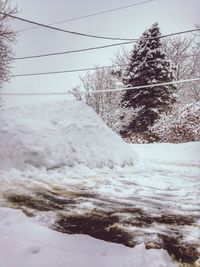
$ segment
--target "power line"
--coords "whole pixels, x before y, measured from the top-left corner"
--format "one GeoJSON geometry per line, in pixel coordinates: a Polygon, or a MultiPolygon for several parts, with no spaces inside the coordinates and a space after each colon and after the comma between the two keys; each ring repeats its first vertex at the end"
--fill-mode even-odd
{"type": "MultiPolygon", "coordinates": [[[[86,48],[80,49],[72,50],[61,52],[46,53],[46,54],[35,55],[20,57],[13,58],[13,60],[21,60],[39,58],[51,56],[55,56],[67,54],[76,53],[85,52],[93,50],[103,49],[118,46],[131,44],[140,40],[138,39],[134,39],[134,40],[126,42],[123,42],[106,45],[93,47],[86,48]]],[[[199,31],[200,29],[200,28],[196,28],[198,29],[194,29],[182,31],[164,35],[161,35],[157,37],[151,38],[144,38],[144,40],[160,39],[177,35],[179,35],[194,32],[199,31]]]]}
{"type": "MultiPolygon", "coordinates": [[[[127,67],[128,65],[129,64],[125,64],[121,65],[115,65],[105,66],[97,67],[85,68],[79,69],[63,70],[47,72],[30,73],[20,74],[16,74],[11,76],[12,78],[19,77],[39,76],[46,75],[60,74],[69,73],[81,72],[94,70],[105,69],[120,67],[127,67]]],[[[157,60],[162,61],[169,61],[167,58],[166,60],[160,59],[157,59],[153,60],[147,60],[147,62],[156,62],[157,60]]],[[[193,57],[198,55],[199,54],[195,54],[191,55],[186,55],[182,57],[184,58],[189,57],[193,57]]]]}
{"type": "Polygon", "coordinates": [[[109,37],[94,35],[78,32],[67,30],[59,28],[45,24],[30,20],[16,16],[9,14],[3,13],[5,12],[0,12],[0,14],[11,18],[25,22],[39,26],[44,28],[53,30],[66,33],[80,36],[85,37],[101,39],[112,40],[135,40],[131,38],[123,38],[113,37],[109,37]]]}
{"type": "Polygon", "coordinates": [[[141,86],[128,87],[116,88],[111,88],[107,90],[108,89],[102,90],[98,90],[94,91],[94,93],[113,92],[118,91],[135,90],[147,88],[157,87],[161,86],[177,84],[181,83],[185,83],[197,81],[200,81],[200,78],[192,78],[194,79],[181,80],[169,82],[153,84],[141,86]]]}
{"type": "MultiPolygon", "coordinates": [[[[20,74],[12,75],[12,77],[18,77],[33,76],[48,75],[55,74],[70,73],[79,72],[95,70],[102,69],[107,69],[111,68],[118,67],[117,65],[113,65],[111,66],[98,67],[88,68],[79,69],[65,70],[58,71],[46,72],[34,73],[20,74]]],[[[125,66],[124,64],[123,66],[125,66]]]]}
{"type": "Polygon", "coordinates": [[[100,46],[92,47],[81,49],[72,50],[61,52],[56,52],[44,54],[36,55],[26,56],[13,58],[13,60],[21,60],[30,59],[46,57],[51,56],[55,56],[67,54],[76,53],[85,52],[93,50],[102,49],[110,47],[120,46],[121,45],[131,44],[134,42],[130,41],[132,42],[128,41],[130,42],[126,42],[114,44],[100,46]]]}
{"type": "MultiPolygon", "coordinates": [[[[196,78],[188,79],[184,80],[180,80],[169,82],[153,84],[141,86],[127,87],[123,87],[113,88],[102,90],[91,91],[90,93],[98,93],[115,92],[120,91],[135,90],[147,88],[151,88],[156,87],[169,85],[183,83],[187,83],[191,82],[200,81],[200,77],[196,78]]],[[[0,95],[7,96],[27,96],[32,95],[30,96],[39,95],[63,95],[72,94],[69,92],[57,92],[47,93],[43,92],[45,93],[1,93],[0,95]]]]}
{"type": "Polygon", "coordinates": [[[46,92],[38,93],[0,93],[0,97],[1,95],[4,96],[30,96],[28,95],[32,96],[36,96],[47,95],[65,95],[70,94],[72,93],[65,91],[67,92],[59,92],[45,93],[46,92]]]}
{"type": "MultiPolygon", "coordinates": [[[[59,28],[45,24],[44,24],[30,20],[16,16],[9,14],[3,13],[5,12],[0,12],[0,14],[25,22],[32,24],[49,29],[54,30],[61,32],[63,32],[80,36],[92,38],[102,39],[111,40],[127,40],[135,42],[139,40],[138,39],[128,38],[109,37],[94,35],[79,32],[71,31],[59,28]]],[[[191,29],[193,30],[189,30],[178,33],[176,33],[176,35],[185,33],[192,32],[199,30],[200,29],[191,29]]],[[[173,35],[175,34],[169,34],[171,35],[158,36],[158,38],[168,37],[173,35]]],[[[156,39],[156,37],[152,38],[144,38],[144,40],[156,39]]]]}
{"type": "MultiPolygon", "coordinates": [[[[103,11],[97,12],[82,16],[78,17],[70,18],[72,19],[63,20],[48,24],[49,25],[53,25],[69,22],[78,20],[87,18],[108,13],[124,9],[148,3],[155,1],[156,0],[150,0],[141,2],[138,3],[134,3],[129,5],[123,6],[117,8],[105,10],[103,11]]],[[[24,29],[17,32],[22,32],[35,29],[40,28],[40,26],[36,26],[38,27],[33,27],[24,29]]]]}

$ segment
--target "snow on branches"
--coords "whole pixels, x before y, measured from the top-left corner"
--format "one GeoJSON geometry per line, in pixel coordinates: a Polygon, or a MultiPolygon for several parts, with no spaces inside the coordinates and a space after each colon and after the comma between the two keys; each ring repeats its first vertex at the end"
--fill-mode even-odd
{"type": "Polygon", "coordinates": [[[124,92],[120,91],[108,92],[98,92],[102,90],[107,90],[113,88],[119,88],[122,84],[116,77],[111,70],[105,69],[97,69],[93,72],[89,72],[85,75],[81,77],[83,88],[79,86],[72,89],[71,92],[77,100],[82,101],[94,109],[94,110],[102,119],[106,124],[116,132],[119,133],[124,125],[129,124],[132,118],[136,113],[136,112],[133,108],[129,109],[121,106],[121,102],[124,92]]]}
{"type": "MultiPolygon", "coordinates": [[[[154,23],[151,28],[144,32],[134,49],[132,53],[128,67],[123,78],[123,83],[128,87],[151,85],[157,83],[171,82],[174,78],[174,67],[170,60],[168,60],[166,54],[163,49],[161,40],[159,37],[161,34],[160,29],[157,23],[154,23]]],[[[174,92],[176,88],[173,84],[168,86],[164,86],[148,88],[145,89],[127,90],[125,94],[122,102],[126,103],[126,107],[138,108],[143,107],[128,127],[125,127],[125,131],[134,132],[142,132],[147,130],[149,125],[153,125],[154,121],[159,118],[160,114],[170,109],[175,100],[175,96],[174,92]]]]}
{"type": "Polygon", "coordinates": [[[150,128],[151,132],[155,134],[159,137],[162,142],[169,142],[176,143],[192,141],[200,141],[200,101],[190,103],[183,106],[179,105],[175,105],[173,109],[170,113],[165,114],[150,128]]]}
{"type": "MultiPolygon", "coordinates": [[[[11,44],[14,42],[15,38],[15,34],[8,24],[8,17],[2,14],[0,14],[0,85],[1,87],[2,83],[9,80],[10,71],[10,67],[13,53],[12,52],[11,44]]],[[[9,0],[0,0],[0,11],[5,13],[9,15],[14,14],[17,12],[17,8],[11,8],[9,2],[9,0]]]]}

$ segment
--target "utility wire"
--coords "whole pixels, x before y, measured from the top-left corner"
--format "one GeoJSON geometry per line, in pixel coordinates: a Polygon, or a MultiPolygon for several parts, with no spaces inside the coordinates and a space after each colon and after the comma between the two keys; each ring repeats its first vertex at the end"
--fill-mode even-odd
{"type": "MultiPolygon", "coordinates": [[[[102,69],[106,69],[118,67],[120,65],[113,65],[111,66],[98,67],[88,68],[79,69],[67,70],[63,70],[59,71],[45,72],[35,73],[19,74],[13,75],[10,77],[18,77],[33,76],[48,75],[55,74],[70,73],[79,72],[95,70],[102,69]]],[[[124,64],[123,66],[125,66],[124,64]]]]}
{"type": "Polygon", "coordinates": [[[85,37],[101,39],[112,40],[134,40],[136,39],[128,38],[123,38],[113,37],[109,37],[94,35],[78,32],[67,30],[59,28],[45,24],[44,24],[34,21],[23,18],[14,15],[3,13],[5,12],[0,12],[0,14],[11,18],[25,22],[32,24],[48,29],[57,31],[66,33],[80,36],[85,37]]]}
{"type": "MultiPolygon", "coordinates": [[[[116,65],[104,66],[88,68],[77,69],[67,70],[63,70],[47,72],[30,73],[20,74],[16,74],[11,76],[12,78],[19,77],[39,76],[46,75],[60,74],[69,73],[81,72],[94,70],[105,69],[120,67],[122,67],[121,69],[123,69],[123,67],[126,67],[128,66],[128,64],[124,64],[122,65],[116,65]]],[[[158,59],[154,60],[147,60],[146,62],[166,61],[170,61],[167,59],[165,60],[161,59],[158,59]]],[[[184,58],[189,57],[198,56],[194,54],[192,55],[187,55],[183,56],[184,58]]]]}
{"type": "Polygon", "coordinates": [[[72,93],[65,91],[67,92],[59,92],[45,93],[46,92],[38,93],[0,93],[0,97],[1,95],[4,96],[30,96],[28,95],[32,96],[36,96],[47,95],[67,95],[72,93]]]}
{"type": "MultiPolygon", "coordinates": [[[[51,56],[55,56],[67,54],[84,52],[93,50],[104,49],[106,48],[118,46],[131,44],[140,40],[141,39],[134,39],[134,40],[126,42],[123,42],[106,45],[93,47],[86,48],[80,49],[72,50],[61,52],[45,53],[47,54],[33,55],[29,56],[17,57],[13,58],[13,60],[21,60],[39,58],[51,56]]],[[[196,28],[198,29],[194,29],[182,31],[164,35],[161,35],[157,37],[151,38],[144,38],[144,40],[160,39],[177,35],[179,35],[194,32],[199,31],[200,29],[200,28],[196,28]]]]}
{"type": "MultiPolygon", "coordinates": [[[[1,15],[7,16],[12,18],[15,19],[26,22],[32,24],[49,29],[54,30],[61,32],[63,32],[80,36],[92,38],[102,39],[111,40],[119,40],[123,41],[127,40],[135,42],[139,40],[138,39],[128,38],[109,37],[94,35],[87,34],[73,31],[69,31],[69,30],[62,29],[52,26],[45,24],[44,24],[30,20],[26,19],[16,16],[9,14],[3,13],[5,12],[0,12],[1,15]]],[[[198,30],[200,29],[191,29],[193,30],[189,30],[178,33],[180,34],[184,33],[193,32],[198,30]]],[[[147,40],[156,39],[156,36],[154,39],[154,37],[152,38],[144,38],[144,40],[147,40]]],[[[165,37],[172,36],[171,34],[169,35],[164,35],[165,37]]],[[[158,38],[162,38],[164,36],[158,36],[158,38]]],[[[178,34],[177,32],[176,35],[178,34]]]]}
{"type": "Polygon", "coordinates": [[[134,42],[130,41],[132,42],[128,41],[130,42],[126,42],[114,44],[99,46],[86,48],[73,50],[65,51],[61,52],[45,53],[47,54],[33,55],[29,56],[17,57],[13,58],[13,60],[21,60],[30,59],[46,57],[52,56],[56,56],[60,55],[76,53],[85,52],[93,50],[103,49],[106,48],[118,46],[122,45],[131,44],[134,42]]]}
{"type": "Polygon", "coordinates": [[[179,80],[170,82],[160,83],[153,84],[141,86],[127,87],[117,88],[113,88],[102,90],[97,90],[92,93],[114,92],[119,91],[135,90],[147,88],[157,87],[161,86],[177,84],[182,83],[186,83],[191,82],[200,81],[200,80],[199,76],[198,78],[189,79],[185,80],[179,80]]]}
{"type": "MultiPolygon", "coordinates": [[[[124,87],[112,88],[103,90],[99,90],[88,92],[91,93],[98,93],[115,92],[120,91],[135,90],[148,88],[152,88],[156,87],[169,85],[183,83],[187,83],[191,82],[200,81],[200,77],[196,78],[193,78],[191,79],[172,81],[172,82],[159,83],[147,85],[141,86],[128,87],[124,87]]],[[[61,92],[43,93],[1,93],[0,95],[9,96],[24,96],[33,95],[31,96],[40,95],[64,95],[71,94],[69,91],[67,92],[61,92]]],[[[84,90],[83,93],[85,93],[84,90]]]]}
{"type": "MultiPolygon", "coordinates": [[[[149,0],[147,1],[140,2],[138,3],[134,3],[129,5],[123,6],[117,8],[111,9],[106,10],[94,13],[93,13],[86,15],[78,17],[75,17],[70,19],[58,21],[48,24],[49,25],[53,25],[69,22],[83,19],[91,17],[108,13],[124,9],[129,8],[135,6],[141,5],[155,1],[156,0],[149,0]]],[[[40,28],[40,26],[36,26],[38,27],[34,27],[23,29],[17,32],[22,32],[26,31],[40,28]]]]}

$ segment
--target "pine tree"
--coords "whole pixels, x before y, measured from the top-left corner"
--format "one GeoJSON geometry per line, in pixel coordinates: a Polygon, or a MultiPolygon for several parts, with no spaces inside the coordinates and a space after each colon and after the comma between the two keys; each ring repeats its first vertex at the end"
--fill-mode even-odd
{"type": "MultiPolygon", "coordinates": [[[[156,22],[149,30],[145,31],[139,41],[135,46],[131,56],[129,64],[123,78],[123,83],[129,87],[149,85],[160,83],[171,82],[174,78],[173,74],[174,70],[173,66],[170,60],[167,60],[167,57],[162,48],[161,34],[160,29],[156,22]]],[[[127,107],[138,109],[138,112],[129,125],[124,128],[123,132],[126,133],[147,131],[149,126],[153,125],[156,119],[158,119],[161,113],[170,110],[172,105],[175,101],[175,85],[162,86],[156,87],[152,87],[140,89],[127,90],[124,95],[122,102],[123,105],[127,107]]]]}

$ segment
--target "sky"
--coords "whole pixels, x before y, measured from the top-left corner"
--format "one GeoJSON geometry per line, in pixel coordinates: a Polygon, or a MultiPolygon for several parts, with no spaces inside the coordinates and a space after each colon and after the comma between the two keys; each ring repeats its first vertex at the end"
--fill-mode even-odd
{"type": "MultiPolygon", "coordinates": [[[[125,38],[139,38],[141,34],[155,22],[159,23],[162,34],[170,33],[194,28],[194,23],[200,23],[200,0],[154,0],[154,1],[120,10],[96,16],[72,21],[65,23],[56,24],[55,26],[63,29],[96,35],[125,38]]],[[[29,30],[33,25],[23,22],[11,19],[10,23],[12,28],[18,31],[16,38],[16,42],[13,46],[15,53],[15,57],[19,57],[47,53],[65,51],[109,44],[118,42],[119,41],[104,40],[72,35],[67,33],[60,32],[49,29],[37,28],[29,30]]],[[[80,0],[10,0],[13,6],[17,4],[19,12],[16,15],[27,19],[47,24],[76,17],[82,16],[97,12],[141,2],[145,1],[143,0],[80,0]]],[[[112,60],[120,47],[109,48],[79,53],[35,59],[22,60],[14,61],[12,65],[12,74],[18,74],[54,71],[86,68],[90,68],[99,65],[103,66],[112,64],[112,60]]],[[[80,83],[79,77],[80,73],[68,73],[62,74],[27,77],[21,77],[11,78],[10,82],[4,85],[0,92],[7,93],[21,93],[62,92],[67,91],[80,83]]],[[[133,47],[132,44],[126,46],[130,51],[133,47]]],[[[18,101],[17,97],[12,97],[12,101],[18,101]]],[[[81,75],[86,74],[82,71],[81,75]]]]}

